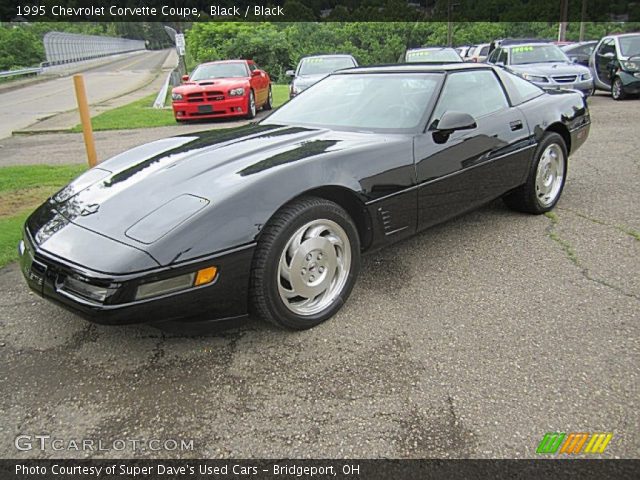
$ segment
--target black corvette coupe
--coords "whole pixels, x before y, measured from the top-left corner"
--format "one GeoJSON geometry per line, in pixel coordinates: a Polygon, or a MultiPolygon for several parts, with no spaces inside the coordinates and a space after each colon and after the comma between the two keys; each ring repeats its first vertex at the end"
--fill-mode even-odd
{"type": "Polygon", "coordinates": [[[348,69],[330,75],[258,123],[231,129],[220,129],[159,140],[125,152],[88,171],[50,198],[28,218],[20,246],[22,271],[30,287],[40,295],[97,322],[115,324],[141,322],[227,319],[254,314],[285,328],[302,329],[312,327],[334,315],[346,301],[358,276],[361,254],[387,245],[501,196],[514,209],[539,215],[555,207],[566,179],[568,157],[586,141],[591,121],[583,95],[572,91],[546,93],[534,85],[503,70],[480,64],[450,64],[446,65],[402,65],[348,69]]]}

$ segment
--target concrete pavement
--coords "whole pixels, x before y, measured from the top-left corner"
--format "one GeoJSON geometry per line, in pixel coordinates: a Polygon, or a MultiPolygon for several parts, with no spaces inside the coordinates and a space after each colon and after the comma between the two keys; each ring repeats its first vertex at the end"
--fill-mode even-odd
{"type": "MultiPolygon", "coordinates": [[[[562,199],[552,217],[524,215],[507,210],[499,201],[365,258],[361,275],[346,306],[334,319],[310,331],[294,333],[280,331],[256,321],[205,336],[189,337],[144,326],[108,327],[92,325],[29,293],[15,264],[0,272],[0,458],[124,457],[332,458],[535,457],[536,447],[546,432],[614,432],[604,457],[638,457],[640,453],[640,324],[640,165],[637,154],[640,147],[638,101],[615,102],[602,94],[591,99],[593,127],[587,144],[571,158],[567,183],[562,199]],[[137,450],[90,452],[38,450],[16,451],[15,436],[44,434],[63,439],[101,439],[108,445],[116,439],[193,439],[194,450],[158,452],[137,450]]],[[[42,135],[49,138],[30,154],[75,137],[42,135]]],[[[112,135],[98,140],[116,150],[121,132],[104,132],[112,135]]],[[[153,136],[150,132],[133,132],[139,140],[153,136]]]]}
{"type": "MultiPolygon", "coordinates": [[[[10,136],[14,132],[31,126],[43,120],[70,111],[62,120],[58,119],[46,123],[42,122],[37,128],[46,130],[48,124],[58,128],[69,128],[79,123],[77,113],[72,111],[77,108],[72,78],[68,76],[0,92],[0,139],[10,136]]],[[[156,78],[170,51],[165,50],[144,52],[133,56],[126,56],[114,62],[96,67],[84,72],[85,85],[89,102],[93,105],[105,102],[149,85],[156,78]]],[[[125,103],[132,101],[133,97],[125,97],[125,103]]]]}

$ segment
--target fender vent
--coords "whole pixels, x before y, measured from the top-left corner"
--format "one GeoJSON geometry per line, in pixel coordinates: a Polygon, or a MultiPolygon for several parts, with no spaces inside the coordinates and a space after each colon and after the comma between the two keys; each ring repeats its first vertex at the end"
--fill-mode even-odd
{"type": "Polygon", "coordinates": [[[386,236],[392,235],[396,233],[406,229],[408,225],[398,225],[398,223],[390,210],[387,210],[379,206],[378,210],[378,214],[384,231],[386,236]]]}

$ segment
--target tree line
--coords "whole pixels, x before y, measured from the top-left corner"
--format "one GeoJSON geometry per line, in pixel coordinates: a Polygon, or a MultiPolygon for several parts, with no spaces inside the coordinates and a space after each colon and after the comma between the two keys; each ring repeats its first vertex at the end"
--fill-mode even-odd
{"type": "MultiPolygon", "coordinates": [[[[286,81],[285,70],[295,67],[301,57],[314,54],[345,53],[353,54],[361,65],[397,63],[407,49],[422,46],[445,46],[447,41],[448,27],[447,22],[310,22],[282,23],[203,22],[192,24],[186,33],[187,45],[187,65],[191,69],[201,62],[225,59],[243,58],[252,59],[268,72],[275,81],[281,82],[286,81]]],[[[489,42],[501,38],[540,38],[552,40],[557,39],[558,22],[453,22],[453,40],[455,46],[489,42]]],[[[585,28],[585,39],[596,40],[607,34],[614,32],[640,30],[640,23],[610,23],[586,23],[585,28]]],[[[568,24],[567,39],[577,41],[579,37],[580,23],[573,22],[568,24]]]]}

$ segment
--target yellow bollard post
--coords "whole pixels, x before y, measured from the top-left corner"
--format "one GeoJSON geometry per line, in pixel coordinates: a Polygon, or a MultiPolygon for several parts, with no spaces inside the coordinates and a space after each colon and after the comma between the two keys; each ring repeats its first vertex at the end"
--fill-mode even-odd
{"type": "Polygon", "coordinates": [[[83,77],[82,75],[74,75],[73,79],[82,128],[85,145],[88,159],[88,163],[91,168],[97,166],[97,159],[90,115],[83,77]]]}

